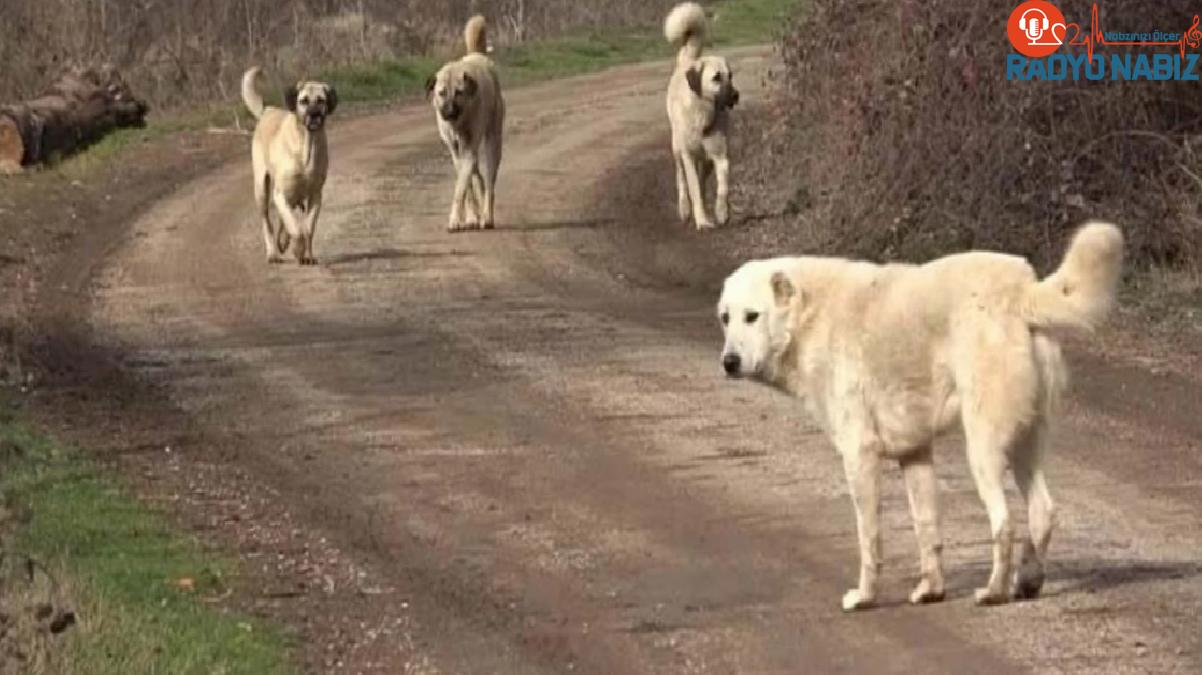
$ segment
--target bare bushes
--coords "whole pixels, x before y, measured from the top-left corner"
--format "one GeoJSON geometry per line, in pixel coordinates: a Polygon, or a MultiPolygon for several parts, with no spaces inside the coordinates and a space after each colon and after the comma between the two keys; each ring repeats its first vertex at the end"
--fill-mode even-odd
{"type": "Polygon", "coordinates": [[[329,67],[370,63],[406,55],[437,53],[453,49],[463,22],[471,13],[482,12],[492,20],[499,43],[521,42],[584,27],[615,26],[656,23],[671,2],[624,0],[162,0],[154,2],[118,0],[4,0],[0,15],[0,101],[26,99],[71,66],[116,65],[156,108],[236,99],[237,78],[249,63],[260,63],[273,72],[299,74],[329,67]]]}
{"type": "MultiPolygon", "coordinates": [[[[807,249],[881,259],[919,259],[975,246],[1024,254],[1045,265],[1057,258],[1068,230],[1088,217],[1114,219],[1126,228],[1132,258],[1138,263],[1198,268],[1202,260],[1202,105],[1197,82],[1007,81],[1005,67],[1011,48],[1003,25],[1015,5],[1011,0],[965,3],[953,0],[812,0],[786,33],[782,48],[785,66],[776,122],[782,130],[772,156],[773,174],[786,176],[807,249]]],[[[1184,0],[1156,3],[1110,0],[1103,16],[1107,30],[1186,30],[1197,9],[1184,0]]]]}

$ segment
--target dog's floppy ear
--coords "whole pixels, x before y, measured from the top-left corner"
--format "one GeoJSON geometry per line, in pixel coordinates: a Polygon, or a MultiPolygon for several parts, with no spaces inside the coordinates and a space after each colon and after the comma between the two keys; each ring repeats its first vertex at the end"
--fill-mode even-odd
{"type": "Polygon", "coordinates": [[[326,114],[332,114],[338,106],[338,97],[336,89],[332,86],[327,86],[327,103],[326,114]]]}
{"type": "Polygon", "coordinates": [[[426,97],[428,98],[432,95],[437,82],[437,76],[433,74],[426,79],[425,86],[426,97]]]}
{"type": "Polygon", "coordinates": [[[702,96],[701,85],[701,73],[696,67],[691,67],[686,72],[686,78],[689,88],[698,96],[702,96]]]}
{"type": "Polygon", "coordinates": [[[474,78],[467,74],[464,74],[463,78],[464,90],[465,95],[470,97],[476,95],[478,88],[478,84],[474,78]]]}
{"type": "Polygon", "coordinates": [[[299,93],[299,89],[297,85],[292,85],[284,91],[285,108],[290,111],[294,111],[296,110],[299,93]]]}
{"type": "Polygon", "coordinates": [[[789,306],[798,295],[798,291],[792,282],[784,272],[778,271],[773,273],[770,281],[773,293],[774,300],[778,308],[784,308],[789,306]]]}

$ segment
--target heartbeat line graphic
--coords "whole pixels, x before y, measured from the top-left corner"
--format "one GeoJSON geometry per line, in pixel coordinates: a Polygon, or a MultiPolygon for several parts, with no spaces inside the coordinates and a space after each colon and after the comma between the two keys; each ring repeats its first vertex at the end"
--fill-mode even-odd
{"type": "Polygon", "coordinates": [[[1086,46],[1088,58],[1092,62],[1095,48],[1099,46],[1140,46],[1147,47],[1168,46],[1177,47],[1182,57],[1186,55],[1187,47],[1196,50],[1202,45],[1202,29],[1198,28],[1201,22],[1199,15],[1194,15],[1192,24],[1187,31],[1183,32],[1178,40],[1164,41],[1108,41],[1100,25],[1098,3],[1095,2],[1092,7],[1089,33],[1083,31],[1078,23],[1065,24],[1062,39],[1066,37],[1070,30],[1075,31],[1072,39],[1067,42],[1072,46],[1086,46]]]}

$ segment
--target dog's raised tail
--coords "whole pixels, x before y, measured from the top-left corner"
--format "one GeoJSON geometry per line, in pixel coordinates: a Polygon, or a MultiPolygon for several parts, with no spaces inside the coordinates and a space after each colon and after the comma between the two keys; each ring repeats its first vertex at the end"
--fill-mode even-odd
{"type": "Polygon", "coordinates": [[[253,116],[257,119],[261,117],[265,107],[264,101],[258,87],[262,72],[260,67],[256,67],[249,68],[243,75],[241,86],[241,92],[244,103],[253,116]]]}
{"type": "Polygon", "coordinates": [[[704,9],[697,2],[684,2],[675,6],[665,19],[664,28],[664,34],[667,40],[672,44],[679,47],[678,60],[694,60],[700,57],[707,29],[707,20],[704,9]]]}
{"type": "Polygon", "coordinates": [[[464,38],[467,51],[468,54],[486,54],[488,50],[487,37],[487,23],[485,18],[481,15],[475,15],[469,19],[464,28],[464,38]]]}
{"type": "Polygon", "coordinates": [[[1028,321],[1032,326],[1047,328],[1070,328],[1090,331],[1104,320],[1115,304],[1123,257],[1123,237],[1120,229],[1111,223],[1091,222],[1081,227],[1074,235],[1060,267],[1052,274],[1032,287],[1027,295],[1026,312],[1028,321]]]}

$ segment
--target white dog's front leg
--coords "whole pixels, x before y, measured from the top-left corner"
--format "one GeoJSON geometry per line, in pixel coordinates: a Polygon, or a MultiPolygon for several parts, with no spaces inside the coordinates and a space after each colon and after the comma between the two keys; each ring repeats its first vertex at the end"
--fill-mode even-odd
{"type": "Polygon", "coordinates": [[[474,228],[485,221],[485,192],[483,180],[479,171],[473,171],[466,201],[467,205],[467,225],[474,228]]]}
{"type": "Polygon", "coordinates": [[[303,262],[305,254],[307,243],[304,239],[305,234],[298,222],[292,206],[288,202],[282,191],[275,190],[273,194],[273,200],[289,239],[294,243],[293,251],[298,263],[303,262]]]}
{"type": "Polygon", "coordinates": [[[728,200],[729,186],[729,159],[724,157],[717,157],[713,160],[717,183],[715,205],[715,216],[719,225],[726,225],[729,220],[729,204],[728,200]]]}
{"type": "Polygon", "coordinates": [[[316,265],[317,261],[313,253],[313,247],[317,223],[322,207],[322,200],[319,194],[309,206],[304,237],[306,249],[303,256],[300,260],[301,264],[310,265],[316,265]]]}
{"type": "Polygon", "coordinates": [[[678,214],[679,218],[682,223],[687,223],[692,214],[688,190],[688,186],[684,170],[684,162],[687,161],[681,152],[673,151],[678,201],[678,214]]]}
{"type": "Polygon", "coordinates": [[[697,229],[710,229],[714,227],[706,212],[704,204],[700,178],[697,163],[697,158],[690,153],[686,151],[681,153],[681,161],[684,171],[697,229]]]}
{"type": "Polygon", "coordinates": [[[852,611],[872,606],[876,598],[877,584],[881,563],[881,545],[879,527],[880,496],[879,491],[880,463],[880,452],[879,441],[865,439],[861,437],[854,442],[840,447],[849,488],[855,510],[860,553],[860,570],[858,587],[845,593],[842,602],[843,611],[852,611]]]}
{"type": "Polygon", "coordinates": [[[476,164],[476,157],[474,152],[464,151],[459,156],[456,163],[456,170],[457,174],[448,226],[449,231],[457,231],[464,226],[463,212],[468,191],[471,187],[471,183],[476,164]]]}

